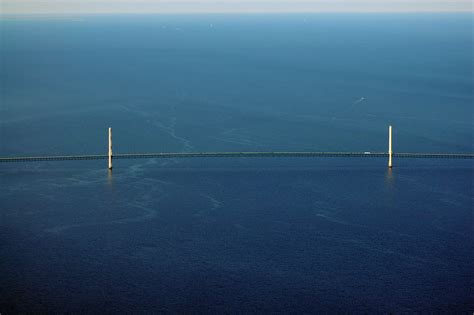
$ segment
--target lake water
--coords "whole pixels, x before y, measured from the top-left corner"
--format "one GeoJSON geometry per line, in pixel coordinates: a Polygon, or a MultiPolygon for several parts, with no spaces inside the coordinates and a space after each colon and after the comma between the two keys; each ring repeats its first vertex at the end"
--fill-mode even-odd
{"type": "MultiPolygon", "coordinates": [[[[385,159],[335,159],[309,158],[116,160],[112,173],[107,170],[105,160],[0,164],[0,312],[113,312],[117,311],[196,312],[392,312],[437,311],[472,312],[474,308],[473,161],[395,159],[393,170],[387,170],[385,159]]],[[[181,15],[30,17],[3,16],[0,22],[0,156],[95,154],[107,154],[107,127],[114,128],[114,153],[229,151],[387,151],[387,125],[394,125],[394,152],[473,152],[473,14],[309,14],[275,15],[181,15]]]]}

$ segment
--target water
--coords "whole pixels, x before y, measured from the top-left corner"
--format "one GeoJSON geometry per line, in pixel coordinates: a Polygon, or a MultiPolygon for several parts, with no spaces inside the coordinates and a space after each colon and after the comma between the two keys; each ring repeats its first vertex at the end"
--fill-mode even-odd
{"type": "MultiPolygon", "coordinates": [[[[116,160],[112,174],[107,170],[105,161],[49,162],[0,165],[0,312],[63,312],[144,311],[182,312],[447,311],[473,311],[473,165],[471,161],[395,160],[395,168],[389,171],[384,159],[281,159],[116,160]]],[[[309,15],[91,16],[32,19],[3,17],[0,26],[2,100],[0,108],[0,156],[71,154],[106,154],[108,126],[114,127],[114,152],[306,150],[327,151],[387,151],[387,125],[394,125],[394,150],[400,152],[473,152],[472,15],[339,15],[309,15]]]]}

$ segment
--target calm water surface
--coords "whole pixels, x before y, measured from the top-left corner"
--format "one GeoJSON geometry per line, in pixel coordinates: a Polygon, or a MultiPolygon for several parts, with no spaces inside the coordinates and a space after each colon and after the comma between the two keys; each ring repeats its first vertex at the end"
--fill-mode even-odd
{"type": "MultiPolygon", "coordinates": [[[[356,312],[473,311],[473,165],[472,161],[396,160],[394,170],[387,170],[385,159],[271,159],[117,160],[113,172],[107,171],[105,161],[0,164],[0,313],[35,312],[99,312],[128,311],[197,312],[286,312],[345,311],[356,312]]],[[[281,150],[352,151],[387,151],[387,125],[394,125],[394,150],[400,152],[473,152],[473,113],[472,14],[417,15],[314,15],[90,16],[32,19],[3,16],[0,22],[0,156],[71,154],[104,154],[107,150],[107,127],[113,127],[116,153],[281,150]]]]}

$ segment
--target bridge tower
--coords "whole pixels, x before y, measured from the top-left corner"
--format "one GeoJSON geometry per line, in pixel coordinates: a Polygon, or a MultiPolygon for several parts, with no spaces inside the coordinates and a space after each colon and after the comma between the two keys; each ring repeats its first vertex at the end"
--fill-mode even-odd
{"type": "Polygon", "coordinates": [[[389,129],[389,144],[388,153],[389,157],[388,166],[390,168],[392,168],[392,153],[393,155],[392,148],[392,127],[390,124],[389,129]]]}
{"type": "Polygon", "coordinates": [[[113,156],[112,149],[112,129],[110,126],[108,129],[108,169],[112,170],[112,154],[113,156]]]}

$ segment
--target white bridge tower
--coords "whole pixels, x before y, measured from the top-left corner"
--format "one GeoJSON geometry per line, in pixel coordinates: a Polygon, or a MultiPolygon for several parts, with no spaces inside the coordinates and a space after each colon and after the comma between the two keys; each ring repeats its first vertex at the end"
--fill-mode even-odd
{"type": "Polygon", "coordinates": [[[389,144],[388,153],[389,157],[388,166],[390,168],[392,168],[392,153],[393,155],[392,148],[392,127],[390,124],[389,129],[389,144]]]}
{"type": "Polygon", "coordinates": [[[112,148],[112,129],[110,126],[108,129],[108,144],[109,142],[108,149],[108,169],[112,170],[112,155],[113,157],[112,148]]]}

